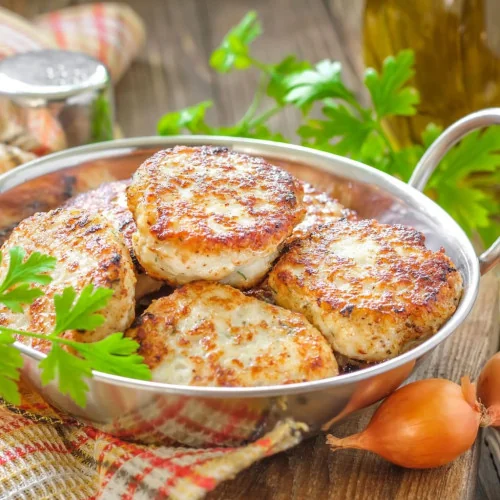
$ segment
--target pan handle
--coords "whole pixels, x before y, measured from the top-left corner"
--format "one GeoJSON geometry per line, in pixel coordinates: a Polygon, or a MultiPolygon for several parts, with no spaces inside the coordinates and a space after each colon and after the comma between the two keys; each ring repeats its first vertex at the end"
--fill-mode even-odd
{"type": "MultiPolygon", "coordinates": [[[[473,130],[486,127],[495,124],[500,124],[500,108],[489,108],[470,114],[459,120],[446,129],[435,141],[425,153],[417,165],[408,183],[411,186],[422,192],[427,182],[445,154],[458,142],[466,135],[473,130]]],[[[481,274],[484,274],[500,262],[500,236],[486,251],[479,256],[481,274]]]]}

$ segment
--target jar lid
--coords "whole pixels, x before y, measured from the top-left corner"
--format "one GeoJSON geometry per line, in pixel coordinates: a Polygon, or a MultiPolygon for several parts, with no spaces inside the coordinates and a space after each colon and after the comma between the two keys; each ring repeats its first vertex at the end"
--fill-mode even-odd
{"type": "Polygon", "coordinates": [[[22,53],[11,56],[0,61],[0,95],[15,99],[42,99],[46,101],[64,100],[87,91],[103,89],[111,85],[108,70],[102,63],[92,57],[82,53],[62,50],[53,50],[49,49],[22,53]]]}

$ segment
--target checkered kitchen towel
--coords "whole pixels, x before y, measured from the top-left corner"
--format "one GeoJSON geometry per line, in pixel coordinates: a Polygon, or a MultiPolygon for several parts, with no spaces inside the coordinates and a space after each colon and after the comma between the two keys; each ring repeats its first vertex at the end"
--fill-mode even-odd
{"type": "MultiPolygon", "coordinates": [[[[191,499],[202,497],[219,483],[230,478],[260,459],[296,445],[300,440],[302,425],[287,421],[280,423],[269,433],[254,443],[243,446],[236,445],[254,432],[259,412],[216,404],[214,400],[203,402],[180,399],[147,407],[148,422],[143,421],[140,414],[125,415],[119,425],[120,430],[127,429],[127,434],[121,434],[123,439],[82,424],[52,408],[38,394],[22,385],[22,406],[16,407],[0,402],[0,499],[82,499],[123,500],[161,498],[191,499]],[[165,446],[137,445],[129,440],[151,434],[148,426],[155,425],[159,433],[183,445],[174,445],[163,439],[165,446]],[[244,428],[249,429],[246,436],[236,434],[244,428]],[[209,448],[195,448],[206,443],[212,444],[209,448]]],[[[65,9],[39,17],[31,23],[0,8],[0,58],[20,51],[59,47],[87,52],[107,64],[115,81],[120,77],[143,43],[144,31],[141,20],[126,6],[119,4],[95,4],[65,9]]],[[[0,173],[36,157],[65,147],[65,136],[56,119],[45,110],[32,110],[20,112],[7,103],[0,103],[0,173]]]]}
{"type": "MultiPolygon", "coordinates": [[[[22,386],[23,402],[18,408],[4,403],[0,404],[0,498],[31,499],[80,499],[125,500],[158,498],[189,499],[201,498],[221,482],[232,477],[258,460],[298,444],[303,426],[290,421],[280,422],[272,431],[253,443],[241,446],[198,448],[179,446],[145,446],[122,440],[78,422],[52,408],[36,393],[22,386]]],[[[207,425],[207,413],[216,415],[211,408],[187,408],[175,401],[170,407],[162,408],[162,414],[169,413],[168,425],[180,435],[195,435],[201,440],[203,433],[207,439],[230,439],[235,419],[250,418],[241,415],[235,408],[217,411],[217,423],[212,426],[207,425]]]]}

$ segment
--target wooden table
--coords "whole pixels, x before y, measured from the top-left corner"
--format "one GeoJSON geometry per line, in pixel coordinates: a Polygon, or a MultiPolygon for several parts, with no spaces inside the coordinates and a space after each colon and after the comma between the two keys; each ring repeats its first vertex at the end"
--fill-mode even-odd
{"type": "MultiPolygon", "coordinates": [[[[346,81],[357,91],[361,91],[360,76],[362,70],[360,29],[362,0],[131,0],[127,1],[147,22],[148,44],[117,87],[118,120],[126,136],[154,134],[156,121],[164,113],[211,98],[216,104],[209,116],[219,124],[234,123],[242,114],[253,94],[256,83],[254,75],[239,73],[222,76],[210,71],[207,62],[210,53],[230,27],[237,23],[250,8],[256,9],[263,21],[265,33],[255,44],[255,51],[262,59],[273,61],[292,53],[312,61],[330,58],[342,61],[346,81]]],[[[498,499],[500,495],[500,440],[496,431],[488,431],[474,448],[448,467],[429,471],[411,471],[395,467],[371,454],[354,451],[328,452],[323,435],[305,442],[294,449],[258,463],[233,480],[222,485],[210,495],[210,499],[307,499],[311,498],[360,499],[458,499],[481,498],[498,499]]],[[[463,373],[476,377],[480,366],[499,346],[499,280],[491,273],[482,279],[479,299],[473,312],[463,327],[433,353],[428,363],[417,372],[416,377],[445,377],[458,381],[463,373]]],[[[57,8],[84,2],[61,0],[1,0],[0,4],[28,17],[57,8]]],[[[357,416],[335,428],[335,435],[344,435],[358,431],[368,423],[371,411],[357,416]]],[[[272,124],[287,134],[293,133],[297,117],[290,112],[272,124]]]]}

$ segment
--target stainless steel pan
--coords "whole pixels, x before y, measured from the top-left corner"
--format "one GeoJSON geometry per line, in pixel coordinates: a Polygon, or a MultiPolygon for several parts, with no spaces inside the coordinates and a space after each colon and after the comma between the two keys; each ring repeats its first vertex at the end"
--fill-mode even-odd
{"type": "Polygon", "coordinates": [[[88,382],[90,388],[87,406],[82,409],[57,391],[56,383],[41,387],[38,363],[45,355],[16,342],[25,360],[23,376],[57,407],[114,435],[144,442],[165,443],[175,441],[189,445],[226,445],[254,439],[286,417],[306,423],[311,433],[326,427],[350,412],[372,404],[394,390],[410,373],[417,362],[444,340],[464,321],[471,309],[477,295],[480,275],[495,265],[500,258],[500,239],[478,259],[468,238],[454,220],[436,204],[420,192],[444,153],[470,130],[500,122],[500,109],[489,109],[466,117],[447,129],[422,158],[408,185],[368,166],[345,158],[301,147],[256,140],[197,136],[155,137],[127,139],[76,148],[42,158],[7,173],[0,178],[0,223],[7,226],[16,214],[19,219],[38,210],[52,208],[76,190],[87,189],[108,178],[126,178],[153,151],[178,144],[200,145],[205,144],[224,145],[241,152],[267,157],[284,166],[300,177],[331,191],[345,203],[367,217],[374,217],[383,222],[408,224],[426,234],[428,246],[434,249],[444,247],[463,275],[464,293],[456,312],[433,337],[394,359],[338,377],[298,384],[252,388],[210,388],[180,386],[128,379],[98,372],[88,382]],[[200,414],[205,428],[199,430],[200,414]]]}

